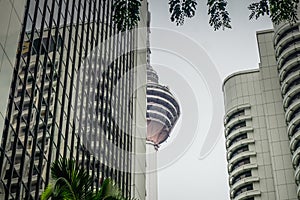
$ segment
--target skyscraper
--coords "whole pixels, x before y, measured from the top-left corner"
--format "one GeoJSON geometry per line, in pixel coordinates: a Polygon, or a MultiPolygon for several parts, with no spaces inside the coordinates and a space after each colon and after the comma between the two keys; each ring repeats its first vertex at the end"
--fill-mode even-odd
{"type": "MultiPolygon", "coordinates": [[[[1,24],[1,49],[0,82],[1,86],[0,155],[0,199],[38,199],[50,179],[50,167],[52,162],[60,158],[74,159],[79,164],[87,170],[94,180],[93,187],[98,188],[105,177],[112,177],[119,186],[126,197],[134,196],[142,200],[145,186],[142,176],[133,174],[138,166],[135,159],[128,155],[145,151],[138,146],[143,140],[135,138],[136,134],[143,135],[143,130],[138,129],[136,125],[146,125],[146,107],[139,109],[146,104],[146,82],[145,69],[135,67],[146,62],[146,53],[136,51],[138,46],[146,46],[140,38],[148,38],[144,32],[130,31],[118,32],[112,17],[112,7],[113,1],[103,0],[57,0],[43,0],[11,1],[5,0],[0,2],[1,24]],[[139,76],[139,81],[144,81],[144,86],[138,90],[133,90],[139,76]]],[[[139,27],[147,27],[144,23],[148,18],[147,1],[142,1],[142,19],[139,27]]],[[[144,131],[144,141],[146,136],[144,131]]]]}
{"type": "Polygon", "coordinates": [[[299,149],[300,140],[299,133],[299,111],[300,105],[299,98],[300,94],[299,90],[300,78],[299,57],[300,53],[299,42],[300,35],[299,28],[299,22],[294,24],[284,23],[275,26],[274,30],[269,30],[257,32],[257,37],[259,49],[260,59],[259,69],[240,72],[235,73],[225,79],[223,87],[226,113],[224,119],[227,154],[230,191],[231,199],[274,199],[278,200],[289,199],[300,199],[300,188],[299,184],[300,178],[299,162],[300,158],[299,149]]]}

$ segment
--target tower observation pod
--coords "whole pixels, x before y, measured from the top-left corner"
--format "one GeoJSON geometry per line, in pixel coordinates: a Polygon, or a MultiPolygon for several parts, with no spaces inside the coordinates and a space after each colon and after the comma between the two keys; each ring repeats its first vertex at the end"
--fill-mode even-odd
{"type": "Polygon", "coordinates": [[[157,73],[152,66],[148,65],[147,68],[147,112],[146,116],[147,120],[147,142],[153,145],[156,150],[158,150],[160,144],[164,142],[168,138],[180,115],[180,108],[178,102],[170,91],[168,87],[159,84],[159,79],[157,73]]]}

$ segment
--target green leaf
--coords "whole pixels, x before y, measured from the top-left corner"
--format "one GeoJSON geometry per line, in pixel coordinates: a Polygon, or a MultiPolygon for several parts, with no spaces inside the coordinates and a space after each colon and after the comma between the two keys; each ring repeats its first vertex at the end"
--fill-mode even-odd
{"type": "Polygon", "coordinates": [[[53,194],[53,186],[50,184],[49,184],[44,191],[41,196],[41,200],[48,200],[53,194]]]}

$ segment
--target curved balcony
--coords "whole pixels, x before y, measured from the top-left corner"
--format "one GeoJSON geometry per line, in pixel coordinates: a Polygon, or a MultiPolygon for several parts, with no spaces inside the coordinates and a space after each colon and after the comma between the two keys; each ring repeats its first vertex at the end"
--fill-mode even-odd
{"type": "Polygon", "coordinates": [[[245,105],[240,105],[232,108],[228,110],[224,117],[224,124],[225,126],[228,122],[228,120],[230,117],[232,115],[236,112],[243,109],[247,109],[251,107],[250,104],[243,104],[245,105]]]}
{"type": "Polygon", "coordinates": [[[152,113],[150,112],[157,113],[161,113],[159,114],[163,115],[168,118],[168,119],[172,125],[176,122],[177,117],[172,114],[167,108],[161,105],[155,104],[151,104],[147,105],[147,113],[152,113]]]}
{"type": "Polygon", "coordinates": [[[247,126],[247,122],[246,121],[252,118],[250,117],[252,116],[246,116],[244,117],[243,115],[242,119],[238,119],[236,120],[231,124],[229,125],[231,126],[226,126],[225,129],[225,135],[226,137],[231,134],[235,131],[243,128],[247,126]]]}
{"type": "Polygon", "coordinates": [[[161,114],[163,113],[156,112],[150,111],[152,112],[147,112],[146,115],[147,120],[156,120],[160,121],[161,124],[165,125],[170,128],[173,124],[172,123],[168,117],[168,116],[161,114]]]}
{"type": "Polygon", "coordinates": [[[250,190],[252,191],[247,191],[243,193],[242,193],[233,199],[234,200],[244,200],[248,199],[252,197],[259,196],[261,195],[261,192],[258,190],[250,190]]]}
{"type": "Polygon", "coordinates": [[[293,153],[292,158],[292,163],[295,169],[298,165],[300,156],[300,148],[297,148],[295,152],[293,153]]]}
{"type": "Polygon", "coordinates": [[[287,122],[290,122],[292,114],[293,114],[296,109],[300,107],[300,99],[295,100],[292,104],[291,102],[290,106],[286,109],[285,115],[285,118],[287,122]]]}
{"type": "Polygon", "coordinates": [[[296,149],[296,145],[297,143],[300,139],[300,130],[298,130],[290,139],[290,148],[291,152],[294,152],[296,149]]]}
{"type": "Polygon", "coordinates": [[[300,71],[297,71],[291,74],[286,78],[284,80],[281,84],[281,89],[283,96],[287,91],[287,90],[292,82],[297,79],[299,78],[300,72],[300,71]]]}
{"type": "Polygon", "coordinates": [[[232,171],[229,175],[229,180],[231,181],[229,181],[231,184],[232,179],[240,174],[249,170],[256,169],[258,168],[258,164],[248,163],[250,164],[247,164],[243,165],[232,171]]]}
{"type": "Polygon", "coordinates": [[[298,185],[297,190],[297,196],[299,200],[300,198],[300,185],[298,185]]]}
{"type": "Polygon", "coordinates": [[[277,26],[276,32],[275,32],[273,40],[273,42],[277,47],[279,44],[279,42],[287,36],[289,35],[288,33],[286,36],[282,37],[282,35],[287,33],[289,29],[293,29],[295,27],[299,26],[299,22],[296,22],[292,27],[290,24],[286,23],[282,23],[281,25],[277,26]]]}
{"type": "Polygon", "coordinates": [[[300,58],[298,57],[296,57],[288,61],[283,65],[279,71],[279,75],[280,81],[281,82],[284,80],[285,76],[285,75],[290,69],[294,67],[298,64],[300,64],[300,58]]]}
{"type": "Polygon", "coordinates": [[[165,99],[160,97],[149,95],[147,95],[147,102],[148,106],[150,104],[156,104],[165,106],[173,115],[178,116],[179,114],[179,110],[176,110],[175,106],[172,103],[165,99]]]}
{"type": "Polygon", "coordinates": [[[293,53],[300,51],[300,43],[295,43],[297,44],[294,44],[289,47],[283,51],[280,55],[277,60],[279,69],[283,68],[282,67],[282,65],[286,58],[293,53]]]}
{"type": "Polygon", "coordinates": [[[147,97],[149,96],[160,97],[170,102],[179,113],[180,111],[179,105],[177,101],[170,91],[168,87],[156,84],[147,83],[147,97]]]}
{"type": "Polygon", "coordinates": [[[296,86],[290,89],[284,96],[283,100],[283,104],[284,108],[287,108],[289,106],[289,102],[292,97],[299,92],[300,92],[300,85],[296,85],[296,86]]]}
{"type": "Polygon", "coordinates": [[[288,125],[287,130],[287,134],[288,132],[289,137],[292,137],[292,134],[295,127],[297,125],[300,123],[300,115],[296,116],[292,119],[288,125]]]}
{"type": "Polygon", "coordinates": [[[277,55],[277,57],[280,53],[280,52],[285,45],[290,42],[294,40],[295,39],[300,38],[300,32],[293,32],[287,35],[279,41],[276,45],[275,51],[275,55],[277,55]]]}
{"type": "Polygon", "coordinates": [[[169,107],[163,106],[165,105],[155,103],[153,102],[149,102],[147,105],[147,110],[155,110],[161,112],[167,112],[167,116],[168,115],[172,118],[176,118],[177,116],[178,115],[173,115],[175,114],[171,112],[168,108],[169,107]]]}
{"type": "Polygon", "coordinates": [[[299,200],[300,198],[300,185],[298,185],[297,190],[297,196],[299,200]]]}
{"type": "Polygon", "coordinates": [[[228,135],[229,134],[225,133],[227,143],[228,145],[230,141],[238,135],[241,134],[248,132],[254,131],[253,130],[253,128],[251,127],[246,127],[248,126],[237,129],[233,131],[228,135]]]}
{"type": "Polygon", "coordinates": [[[296,184],[299,185],[300,181],[300,167],[299,165],[296,169],[294,177],[295,179],[296,184]]]}
{"type": "Polygon", "coordinates": [[[239,141],[234,144],[229,148],[227,150],[227,158],[229,158],[233,152],[234,151],[238,148],[244,145],[251,144],[255,142],[254,139],[250,138],[246,139],[242,139],[244,140],[239,141]]]}
{"type": "Polygon", "coordinates": [[[225,128],[226,130],[230,129],[235,125],[242,121],[244,121],[252,119],[252,116],[248,115],[242,115],[244,116],[240,116],[233,119],[227,124],[226,123],[225,128]]]}
{"type": "Polygon", "coordinates": [[[259,182],[259,178],[257,177],[247,177],[245,178],[244,178],[240,180],[233,185],[231,187],[230,192],[232,196],[233,194],[233,193],[241,187],[247,184],[252,183],[259,182]]]}
{"type": "Polygon", "coordinates": [[[251,157],[256,155],[256,152],[252,151],[245,151],[247,152],[243,152],[237,155],[228,161],[228,171],[231,172],[232,170],[233,165],[244,158],[251,157]]]}

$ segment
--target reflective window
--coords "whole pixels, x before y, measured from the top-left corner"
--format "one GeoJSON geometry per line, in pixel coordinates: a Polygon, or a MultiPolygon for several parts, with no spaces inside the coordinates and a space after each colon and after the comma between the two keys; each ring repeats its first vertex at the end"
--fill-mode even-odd
{"type": "Polygon", "coordinates": [[[0,141],[18,141],[14,143],[2,142],[0,149],[0,183],[4,199],[38,199],[43,189],[49,184],[51,163],[60,158],[71,158],[88,170],[94,181],[93,187],[99,188],[104,177],[112,177],[120,187],[124,196],[131,197],[132,175],[132,161],[128,158],[124,158],[121,151],[113,151],[111,147],[116,145],[120,149],[132,151],[134,125],[128,114],[130,109],[130,100],[132,96],[135,77],[129,76],[126,80],[118,82],[124,74],[135,67],[136,60],[135,51],[125,52],[135,45],[135,32],[127,32],[118,37],[107,38],[118,33],[112,18],[112,1],[88,0],[27,0],[24,9],[22,26],[15,30],[21,30],[15,63],[14,74],[11,81],[11,92],[12,96],[9,100],[6,118],[7,123],[0,141]],[[108,63],[113,56],[122,54],[112,62],[108,63]],[[92,66],[89,58],[92,54],[94,62],[92,66]],[[101,80],[97,81],[90,74],[96,75],[101,80]],[[121,85],[117,88],[111,87],[117,83],[121,85]],[[120,170],[116,166],[123,166],[120,170]],[[83,110],[89,112],[83,114],[83,110]]]}

